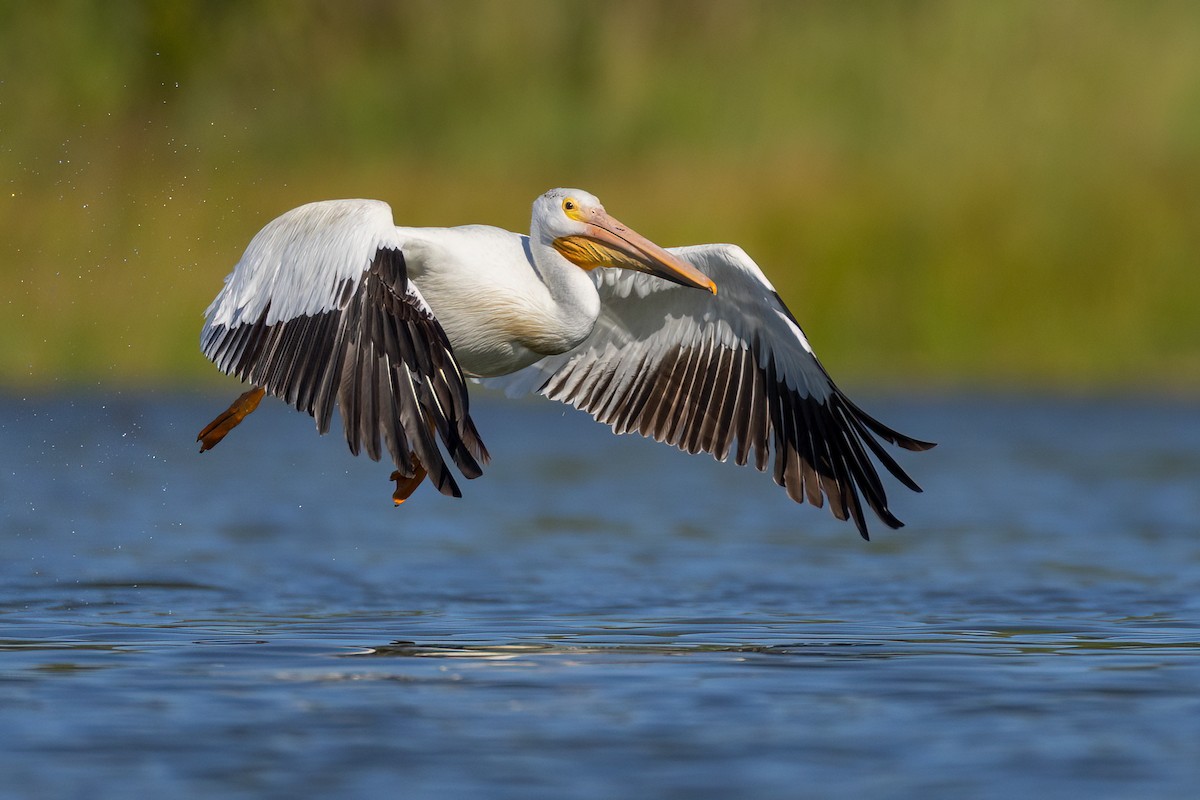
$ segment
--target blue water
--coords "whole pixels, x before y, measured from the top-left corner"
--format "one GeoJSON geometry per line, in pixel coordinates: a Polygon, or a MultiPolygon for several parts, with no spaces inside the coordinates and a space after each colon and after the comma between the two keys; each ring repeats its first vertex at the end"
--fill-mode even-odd
{"type": "Polygon", "coordinates": [[[339,797],[372,795],[446,798],[1011,797],[1016,796],[1195,797],[1200,771],[1200,413],[1190,404],[1157,400],[865,398],[864,405],[904,432],[943,442],[935,451],[902,459],[927,492],[894,491],[893,509],[910,525],[897,533],[876,525],[870,544],[823,511],[792,504],[765,476],[608,431],[551,403],[478,399],[478,421],[495,459],[457,502],[423,487],[403,509],[391,508],[387,467],[351,457],[338,437],[316,437],[310,421],[275,404],[261,409],[212,453],[195,453],[194,433],[232,398],[130,394],[0,398],[0,794],[16,797],[339,797]]]}

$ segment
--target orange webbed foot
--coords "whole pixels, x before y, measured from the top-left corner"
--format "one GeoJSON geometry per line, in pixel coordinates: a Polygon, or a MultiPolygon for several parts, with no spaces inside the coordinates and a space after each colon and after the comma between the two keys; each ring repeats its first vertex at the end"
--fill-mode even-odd
{"type": "Polygon", "coordinates": [[[396,488],[392,497],[394,504],[398,507],[406,501],[423,481],[427,474],[425,469],[415,455],[412,457],[413,477],[405,477],[398,469],[391,474],[390,479],[396,481],[396,488]]]}
{"type": "Polygon", "coordinates": [[[256,387],[239,396],[231,405],[204,428],[197,436],[197,441],[201,442],[200,453],[209,450],[219,442],[248,415],[256,409],[265,394],[265,390],[260,387],[256,387]]]}

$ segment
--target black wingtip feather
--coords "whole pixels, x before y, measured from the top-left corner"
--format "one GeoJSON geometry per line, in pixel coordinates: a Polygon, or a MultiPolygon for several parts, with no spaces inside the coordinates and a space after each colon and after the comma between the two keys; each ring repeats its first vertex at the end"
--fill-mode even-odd
{"type": "Polygon", "coordinates": [[[927,450],[935,444],[908,437],[880,423],[847,399],[830,381],[824,398],[793,388],[769,349],[755,341],[745,348],[714,347],[712,340],[701,338],[694,344],[673,347],[625,381],[612,380],[612,365],[600,368],[595,358],[574,358],[545,380],[540,390],[545,396],[571,404],[612,425],[615,433],[637,432],[649,438],[671,443],[688,452],[703,450],[722,460],[731,455],[737,464],[753,463],[762,472],[771,464],[773,479],[795,500],[821,507],[827,499],[834,518],[852,521],[864,541],[870,538],[863,503],[888,527],[896,530],[904,525],[889,509],[886,491],[872,457],[906,487],[919,493],[920,487],[883,448],[876,437],[907,450],[927,450]],[[624,387],[617,395],[611,387],[624,387]]]}

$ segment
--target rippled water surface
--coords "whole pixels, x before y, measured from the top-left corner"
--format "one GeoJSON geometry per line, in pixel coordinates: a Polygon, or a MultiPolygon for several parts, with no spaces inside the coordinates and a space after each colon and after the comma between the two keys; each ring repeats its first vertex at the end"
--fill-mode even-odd
{"type": "Polygon", "coordinates": [[[0,520],[0,794],[35,797],[198,796],[613,797],[1194,797],[1200,772],[1200,412],[1182,402],[865,398],[867,407],[905,432],[943,442],[937,450],[902,458],[927,493],[893,492],[893,509],[910,525],[897,533],[876,525],[870,544],[820,510],[791,504],[767,477],[608,431],[556,404],[480,398],[477,417],[495,460],[458,502],[423,487],[403,509],[391,508],[387,467],[351,457],[337,436],[317,437],[301,415],[266,405],[212,453],[195,454],[194,432],[231,398],[113,395],[0,399],[0,520]]]}

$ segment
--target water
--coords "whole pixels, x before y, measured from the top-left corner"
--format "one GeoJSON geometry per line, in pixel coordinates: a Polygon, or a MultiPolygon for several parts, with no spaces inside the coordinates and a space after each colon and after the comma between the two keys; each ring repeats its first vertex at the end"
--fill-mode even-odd
{"type": "Polygon", "coordinates": [[[927,491],[919,496],[896,489],[893,507],[910,527],[895,533],[876,524],[870,544],[822,511],[792,505],[764,476],[622,436],[550,403],[480,399],[477,418],[494,455],[492,469],[456,502],[422,488],[403,509],[391,509],[388,468],[351,457],[337,437],[317,438],[308,419],[267,404],[215,451],[198,456],[191,439],[230,398],[132,395],[0,399],[0,499],[0,794],[17,797],[358,796],[548,798],[1194,796],[1200,769],[1200,413],[1186,404],[1149,400],[867,399],[866,406],[903,431],[943,442],[936,451],[903,459],[927,491]]]}

